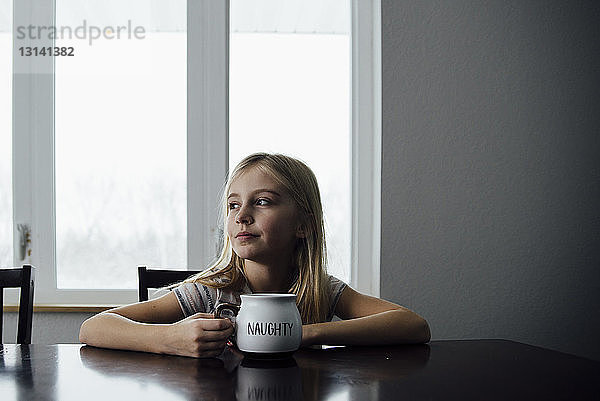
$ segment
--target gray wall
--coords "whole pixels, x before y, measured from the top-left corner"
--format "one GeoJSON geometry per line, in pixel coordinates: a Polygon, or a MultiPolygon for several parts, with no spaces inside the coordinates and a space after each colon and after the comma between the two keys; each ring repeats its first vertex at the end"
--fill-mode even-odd
{"type": "Polygon", "coordinates": [[[507,338],[600,360],[600,84],[600,3],[591,1],[440,1],[432,0],[410,1],[382,0],[382,123],[383,131],[381,296],[412,307],[429,321],[434,339],[467,338],[507,338]]]}

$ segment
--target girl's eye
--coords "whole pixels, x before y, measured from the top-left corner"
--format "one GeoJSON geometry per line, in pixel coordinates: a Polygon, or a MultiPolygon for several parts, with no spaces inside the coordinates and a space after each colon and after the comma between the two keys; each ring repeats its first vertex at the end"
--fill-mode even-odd
{"type": "Polygon", "coordinates": [[[239,207],[239,205],[235,203],[229,203],[229,210],[235,209],[239,207]]]}
{"type": "Polygon", "coordinates": [[[256,203],[257,205],[262,206],[270,204],[270,201],[267,199],[261,198],[256,201],[256,203]]]}

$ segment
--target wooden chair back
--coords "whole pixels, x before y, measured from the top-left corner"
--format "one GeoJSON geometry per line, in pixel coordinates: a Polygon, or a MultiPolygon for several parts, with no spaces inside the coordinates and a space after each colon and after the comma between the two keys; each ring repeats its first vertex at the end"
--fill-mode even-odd
{"type": "Polygon", "coordinates": [[[148,288],[161,288],[184,280],[195,274],[199,273],[201,271],[181,270],[155,269],[149,269],[145,266],[138,266],[138,282],[139,286],[138,293],[139,302],[148,300],[148,288]]]}
{"type": "Polygon", "coordinates": [[[30,265],[24,265],[20,268],[4,268],[0,269],[0,307],[0,337],[2,343],[4,299],[3,301],[4,288],[20,288],[19,317],[18,316],[17,344],[31,344],[32,323],[33,311],[34,285],[35,268],[30,265]]]}

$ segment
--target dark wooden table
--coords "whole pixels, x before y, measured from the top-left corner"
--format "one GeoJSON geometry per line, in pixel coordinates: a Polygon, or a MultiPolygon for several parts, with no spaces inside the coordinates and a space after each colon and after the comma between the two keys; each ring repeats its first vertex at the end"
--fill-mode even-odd
{"type": "Polygon", "coordinates": [[[121,400],[157,400],[166,401],[183,399],[224,400],[428,400],[442,399],[505,400],[549,400],[600,399],[600,362],[590,360],[510,341],[495,340],[435,341],[427,345],[413,346],[336,348],[299,350],[290,361],[255,361],[243,359],[239,354],[227,351],[220,359],[198,359],[102,349],[78,345],[3,345],[0,349],[0,400],[121,400]]]}

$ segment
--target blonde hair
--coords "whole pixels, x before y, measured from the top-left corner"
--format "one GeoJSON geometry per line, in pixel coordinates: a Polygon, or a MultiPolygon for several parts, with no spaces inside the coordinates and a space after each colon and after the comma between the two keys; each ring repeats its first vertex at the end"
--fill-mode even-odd
{"type": "Polygon", "coordinates": [[[194,282],[216,288],[229,288],[240,291],[246,282],[244,271],[244,260],[235,253],[227,233],[226,222],[229,211],[227,198],[232,182],[250,168],[256,168],[269,175],[282,186],[293,200],[298,209],[305,235],[299,239],[292,260],[296,267],[292,284],[287,292],[297,294],[297,304],[302,320],[306,324],[326,321],[330,305],[328,278],[326,272],[326,248],[323,215],[320,193],[315,175],[309,167],[299,160],[282,154],[256,153],[246,157],[235,167],[226,184],[222,195],[223,247],[219,257],[204,271],[189,278],[184,282],[194,282]]]}

